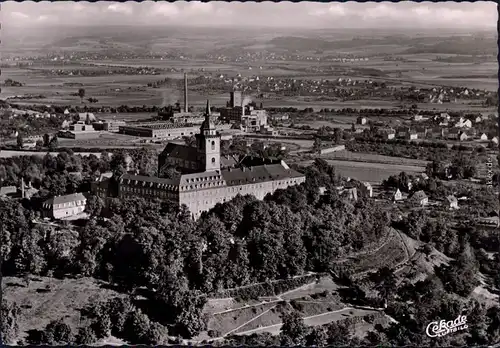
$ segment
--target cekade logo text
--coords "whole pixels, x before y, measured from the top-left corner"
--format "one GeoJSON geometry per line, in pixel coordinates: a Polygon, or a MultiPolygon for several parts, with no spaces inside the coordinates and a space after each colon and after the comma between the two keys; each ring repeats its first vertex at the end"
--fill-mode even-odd
{"type": "Polygon", "coordinates": [[[446,335],[457,331],[466,329],[468,328],[466,316],[458,316],[455,320],[451,321],[440,320],[439,322],[435,321],[429,324],[426,329],[426,334],[430,337],[441,337],[446,335]]]}

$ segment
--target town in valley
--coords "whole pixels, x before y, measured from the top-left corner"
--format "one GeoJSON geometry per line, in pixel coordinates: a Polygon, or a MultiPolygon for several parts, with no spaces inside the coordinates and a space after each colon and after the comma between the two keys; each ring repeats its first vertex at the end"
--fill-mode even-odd
{"type": "Polygon", "coordinates": [[[388,3],[114,2],[6,2],[2,4],[0,99],[0,343],[16,345],[180,345],[435,346],[500,345],[500,240],[497,4],[493,2],[388,3]]]}

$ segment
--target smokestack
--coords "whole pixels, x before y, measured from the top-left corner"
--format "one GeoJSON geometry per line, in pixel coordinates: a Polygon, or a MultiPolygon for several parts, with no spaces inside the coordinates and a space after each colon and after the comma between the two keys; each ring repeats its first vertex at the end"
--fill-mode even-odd
{"type": "Polygon", "coordinates": [[[21,178],[21,191],[22,197],[24,200],[25,196],[25,187],[24,178],[21,178]]]}
{"type": "Polygon", "coordinates": [[[188,113],[188,86],[187,77],[187,73],[184,73],[184,112],[188,113]]]}

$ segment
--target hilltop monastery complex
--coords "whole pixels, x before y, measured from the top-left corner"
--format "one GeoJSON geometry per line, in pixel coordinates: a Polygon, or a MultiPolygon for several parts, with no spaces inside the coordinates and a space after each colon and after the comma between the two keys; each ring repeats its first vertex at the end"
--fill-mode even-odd
{"type": "Polygon", "coordinates": [[[169,143],[159,157],[159,176],[165,166],[173,166],[179,169],[183,175],[172,179],[125,174],[121,176],[118,191],[119,198],[141,196],[147,198],[157,198],[175,201],[180,205],[186,205],[194,219],[198,218],[203,211],[207,211],[216,205],[230,200],[239,194],[244,195],[250,194],[262,200],[268,193],[272,193],[276,190],[299,184],[306,180],[304,175],[288,167],[284,161],[275,161],[248,157],[238,160],[221,156],[221,136],[210,117],[210,106],[208,101],[200,133],[196,135],[196,148],[184,145],[169,143]]]}

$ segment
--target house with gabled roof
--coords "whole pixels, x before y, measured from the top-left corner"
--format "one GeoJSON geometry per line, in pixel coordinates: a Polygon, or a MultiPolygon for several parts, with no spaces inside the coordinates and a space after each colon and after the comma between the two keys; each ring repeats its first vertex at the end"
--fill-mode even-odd
{"type": "Polygon", "coordinates": [[[50,217],[56,219],[62,219],[72,217],[79,214],[84,213],[87,199],[83,193],[75,193],[67,195],[59,196],[55,196],[43,202],[42,207],[43,212],[45,216],[50,217]]]}
{"type": "Polygon", "coordinates": [[[417,204],[420,206],[424,206],[428,204],[428,198],[424,191],[420,190],[413,193],[414,194],[410,197],[410,201],[415,204],[417,204]]]}
{"type": "Polygon", "coordinates": [[[402,193],[399,188],[397,188],[392,197],[392,201],[395,202],[402,201],[404,198],[402,193]]]}

